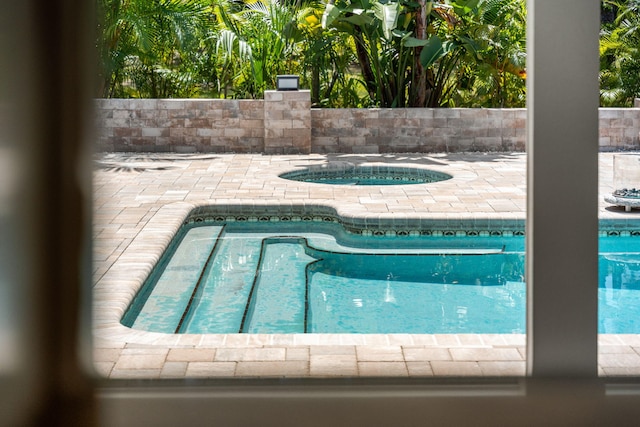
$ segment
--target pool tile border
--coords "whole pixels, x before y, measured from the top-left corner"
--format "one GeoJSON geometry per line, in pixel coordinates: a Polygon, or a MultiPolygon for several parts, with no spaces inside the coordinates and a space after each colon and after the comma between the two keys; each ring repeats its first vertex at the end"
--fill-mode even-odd
{"type": "MultiPolygon", "coordinates": [[[[153,268],[183,225],[212,221],[281,221],[285,216],[289,220],[300,217],[300,221],[311,221],[339,223],[343,225],[346,221],[331,207],[320,205],[264,205],[257,208],[252,205],[217,205],[213,204],[201,205],[183,202],[178,202],[162,206],[153,216],[105,275],[94,287],[94,327],[96,335],[103,338],[110,338],[134,343],[155,344],[169,344],[175,342],[175,338],[161,334],[130,329],[119,322],[153,268]],[[257,212],[269,212],[262,215],[257,212]],[[294,218],[290,215],[301,215],[294,218]],[[311,212],[308,216],[304,212],[311,212]]],[[[467,235],[521,235],[525,232],[520,228],[516,229],[488,231],[484,228],[500,224],[495,220],[485,220],[473,222],[477,230],[455,230],[452,225],[461,225],[460,219],[453,223],[447,219],[417,219],[419,225],[432,225],[431,229],[400,230],[383,228],[397,225],[396,221],[387,217],[377,217],[366,222],[365,226],[372,227],[371,235],[381,234],[388,235],[408,235],[417,234],[438,236],[459,235],[463,233],[467,235]]],[[[516,224],[522,226],[522,221],[507,220],[510,227],[516,224]]],[[[355,229],[358,234],[367,234],[360,228],[346,229],[350,231],[355,229]]]]}
{"type": "MultiPolygon", "coordinates": [[[[266,205],[258,207],[250,205],[199,205],[183,202],[178,202],[162,206],[119,258],[112,269],[94,288],[94,292],[99,296],[104,288],[111,297],[108,303],[100,298],[96,298],[94,309],[95,313],[94,324],[98,331],[110,330],[124,328],[119,322],[131,301],[143,284],[148,275],[183,225],[204,222],[239,221],[260,222],[294,221],[329,222],[342,224],[347,231],[367,235],[381,235],[484,236],[493,235],[514,236],[524,236],[524,220],[477,219],[472,224],[473,228],[463,227],[463,220],[451,221],[447,219],[432,218],[414,219],[422,228],[400,229],[389,229],[397,224],[393,219],[382,217],[371,219],[364,224],[367,229],[358,228],[348,219],[339,216],[334,208],[320,205],[266,205]],[[116,271],[122,271],[128,280],[123,281],[116,271]],[[263,209],[266,213],[262,216],[258,212],[263,209]]],[[[634,223],[634,228],[629,227],[630,221],[601,220],[601,235],[614,236],[640,236],[640,227],[634,223]]],[[[161,339],[154,336],[152,340],[161,339]]]]}
{"type": "MultiPolygon", "coordinates": [[[[430,370],[411,368],[410,364],[418,361],[407,356],[400,362],[408,364],[403,368],[418,375],[438,375],[463,374],[459,367],[447,367],[454,362],[473,362],[460,355],[468,354],[474,360],[468,374],[473,375],[495,374],[524,375],[524,354],[525,336],[520,334],[461,334],[457,335],[427,334],[223,334],[164,334],[131,329],[121,324],[120,320],[152,269],[182,226],[203,222],[230,221],[267,222],[282,221],[353,223],[339,216],[334,208],[320,205],[266,205],[257,207],[253,205],[199,205],[183,202],[162,206],[119,258],[114,266],[94,288],[94,329],[97,340],[112,343],[104,347],[112,347],[117,342],[123,349],[142,348],[165,348],[167,352],[177,349],[197,349],[213,351],[220,349],[282,348],[295,353],[328,346],[345,346],[357,348],[361,353],[373,346],[384,348],[400,348],[404,351],[429,355],[421,362],[430,362],[430,370]],[[492,361],[499,363],[494,356],[507,350],[514,351],[500,366],[485,363],[484,369],[479,363],[487,351],[494,355],[492,361]],[[434,355],[437,349],[445,349],[447,360],[435,363],[434,355]],[[268,214],[258,215],[263,208],[268,214]]],[[[180,368],[170,356],[155,355],[154,350],[134,352],[123,350],[119,360],[110,369],[108,375],[115,378],[137,377],[206,376],[252,376],[252,372],[261,376],[334,376],[321,365],[320,359],[310,357],[305,359],[311,367],[308,372],[284,363],[252,368],[235,362],[231,374],[232,365],[207,365],[191,360],[185,369],[180,368]],[[161,368],[139,369],[150,364],[161,368]]],[[[414,223],[422,226],[429,225],[430,229],[392,230],[385,228],[398,224],[388,217],[378,217],[363,224],[369,227],[379,227],[386,234],[417,233],[425,235],[523,235],[524,220],[476,218],[471,229],[461,219],[416,218],[414,223]],[[502,229],[489,231],[489,227],[498,227],[502,229]]],[[[602,220],[605,230],[601,232],[613,236],[640,235],[637,229],[629,230],[627,221],[602,220]]],[[[381,373],[384,366],[363,365],[347,374],[368,376],[381,373]]],[[[633,367],[608,366],[602,370],[606,373],[626,372],[633,367]]],[[[98,370],[104,374],[107,364],[97,363],[98,370]]],[[[621,363],[606,355],[602,362],[621,363]]],[[[354,363],[372,363],[368,360],[360,361],[354,363]]],[[[103,353],[96,361],[106,358],[103,353]]],[[[249,358],[255,362],[268,362],[249,358]]]]}
{"type": "Polygon", "coordinates": [[[381,236],[518,236],[524,236],[524,220],[477,218],[462,219],[409,217],[399,218],[382,215],[362,218],[341,216],[335,209],[329,206],[315,205],[282,205],[262,206],[258,209],[249,205],[218,206],[214,205],[206,205],[194,208],[184,220],[183,224],[238,222],[258,223],[263,222],[309,222],[336,223],[341,225],[348,233],[360,235],[381,236]]]}

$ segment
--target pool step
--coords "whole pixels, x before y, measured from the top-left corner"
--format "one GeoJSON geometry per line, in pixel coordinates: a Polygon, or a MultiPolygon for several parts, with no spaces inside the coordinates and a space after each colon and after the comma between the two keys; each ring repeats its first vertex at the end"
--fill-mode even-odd
{"type": "Polygon", "coordinates": [[[359,255],[384,256],[409,255],[432,255],[436,256],[451,255],[488,255],[505,253],[505,245],[493,247],[441,247],[419,248],[400,248],[388,247],[374,248],[354,247],[341,245],[334,240],[314,238],[304,238],[306,243],[310,250],[316,253],[348,254],[359,255]]]}
{"type": "Polygon", "coordinates": [[[247,306],[244,318],[239,333],[305,333],[307,292],[305,266],[316,260],[305,253],[305,239],[293,237],[276,238],[263,239],[260,264],[247,306]]]}
{"type": "Polygon", "coordinates": [[[132,328],[166,333],[174,333],[192,296],[194,288],[211,253],[223,226],[203,226],[192,228],[187,231],[155,283],[146,294],[142,295],[138,304],[142,304],[134,320],[128,325],[126,314],[123,323],[132,328]]]}
{"type": "Polygon", "coordinates": [[[261,239],[226,239],[221,234],[215,253],[199,287],[198,292],[179,332],[184,333],[237,333],[241,324],[260,258],[261,244],[261,239]]]}

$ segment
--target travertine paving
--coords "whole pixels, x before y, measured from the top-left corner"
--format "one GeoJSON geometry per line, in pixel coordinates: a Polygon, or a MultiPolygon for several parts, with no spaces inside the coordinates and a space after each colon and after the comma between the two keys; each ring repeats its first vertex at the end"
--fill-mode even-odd
{"type": "MultiPolygon", "coordinates": [[[[119,320],[130,301],[188,212],[197,205],[249,205],[258,210],[263,206],[289,204],[332,207],[343,217],[392,218],[401,221],[405,218],[510,221],[524,219],[526,202],[525,155],[520,153],[479,153],[472,154],[319,155],[281,156],[218,154],[105,154],[98,156],[94,176],[94,361],[98,374],[112,378],[253,377],[454,376],[516,376],[525,374],[525,337],[521,335],[355,335],[338,334],[278,335],[223,334],[217,335],[174,335],[135,331],[120,325],[119,320]],[[455,176],[451,180],[421,185],[356,187],[309,184],[278,178],[279,173],[311,165],[323,165],[332,162],[420,167],[445,172],[455,176]]],[[[600,375],[640,375],[640,335],[600,335],[600,375]]],[[[604,195],[611,192],[613,154],[600,154],[600,217],[621,220],[640,219],[640,211],[625,212],[604,202],[604,195]]]]}

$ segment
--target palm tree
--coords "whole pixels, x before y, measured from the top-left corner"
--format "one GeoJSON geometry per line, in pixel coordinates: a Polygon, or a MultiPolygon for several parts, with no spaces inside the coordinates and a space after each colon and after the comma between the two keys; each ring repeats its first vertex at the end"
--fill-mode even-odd
{"type": "MultiPolygon", "coordinates": [[[[495,9],[498,4],[520,2],[522,0],[455,0],[445,3],[419,0],[415,2],[366,0],[345,0],[327,5],[323,19],[324,28],[334,28],[347,34],[353,38],[363,79],[371,97],[377,105],[385,107],[434,107],[449,106],[453,104],[459,87],[459,78],[463,70],[473,70],[474,66],[481,61],[483,50],[490,48],[486,41],[488,24],[481,21],[484,15],[489,16],[483,8],[489,3],[495,9]]],[[[499,73],[516,70],[510,58],[500,58],[500,62],[494,61],[493,65],[499,67],[499,73]]]]}
{"type": "Polygon", "coordinates": [[[606,0],[603,5],[610,7],[616,15],[611,23],[607,22],[603,23],[600,41],[600,96],[601,104],[605,106],[631,106],[634,98],[640,96],[640,0],[614,1],[606,0]]]}
{"type": "Polygon", "coordinates": [[[477,52],[464,58],[458,79],[458,92],[455,102],[474,107],[523,107],[525,103],[526,53],[526,13],[524,0],[486,0],[480,4],[477,15],[477,23],[473,29],[473,38],[477,43],[477,52]]]}
{"type": "Polygon", "coordinates": [[[310,89],[314,106],[440,107],[472,104],[479,106],[518,106],[524,99],[524,0],[460,0],[407,2],[403,0],[331,0],[325,5],[322,0],[250,0],[246,1],[210,0],[98,0],[102,18],[97,39],[101,62],[98,95],[105,97],[189,97],[203,95],[242,98],[261,98],[265,89],[274,88],[277,74],[299,74],[310,89]]]}
{"type": "Polygon", "coordinates": [[[188,52],[197,52],[201,41],[212,28],[212,15],[209,7],[204,0],[98,0],[98,8],[101,18],[98,27],[97,44],[100,61],[100,79],[97,90],[100,97],[119,97],[131,95],[150,97],[182,96],[193,92],[192,75],[187,66],[189,56],[188,52]]]}
{"type": "Polygon", "coordinates": [[[291,74],[299,72],[299,65],[296,51],[301,40],[302,34],[297,25],[299,10],[296,6],[282,3],[277,0],[265,0],[246,3],[238,8],[235,4],[220,0],[216,4],[216,10],[229,33],[238,42],[238,49],[226,52],[237,55],[236,59],[244,65],[237,71],[241,74],[234,77],[236,96],[251,98],[261,98],[265,89],[274,88],[277,74],[291,74]]]}
{"type": "Polygon", "coordinates": [[[320,0],[308,0],[301,5],[302,9],[299,14],[298,27],[302,33],[302,39],[297,52],[300,63],[302,75],[302,82],[310,88],[312,105],[318,107],[338,107],[348,105],[355,106],[368,105],[359,94],[357,88],[360,84],[359,80],[349,69],[356,60],[354,47],[351,39],[345,33],[331,29],[323,29],[322,24],[322,17],[325,4],[320,0]]]}
{"type": "Polygon", "coordinates": [[[339,31],[352,39],[364,85],[375,105],[383,107],[406,106],[406,88],[411,81],[407,73],[411,70],[413,50],[411,46],[404,46],[405,41],[411,36],[413,7],[394,0],[384,3],[377,0],[354,0],[336,3],[331,2],[327,4],[322,20],[323,28],[329,31],[339,31]]]}

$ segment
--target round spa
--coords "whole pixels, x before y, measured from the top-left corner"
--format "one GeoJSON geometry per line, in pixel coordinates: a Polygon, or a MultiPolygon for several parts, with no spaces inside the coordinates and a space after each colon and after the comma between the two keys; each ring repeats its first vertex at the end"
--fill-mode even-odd
{"type": "Polygon", "coordinates": [[[332,164],[333,165],[312,166],[304,169],[287,172],[280,175],[281,178],[303,182],[338,185],[400,185],[432,183],[452,179],[451,175],[431,170],[417,168],[376,165],[332,164]]]}

